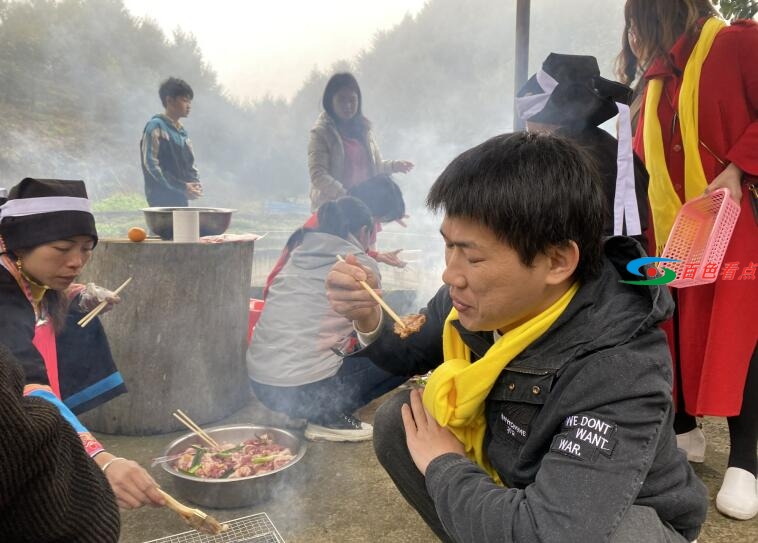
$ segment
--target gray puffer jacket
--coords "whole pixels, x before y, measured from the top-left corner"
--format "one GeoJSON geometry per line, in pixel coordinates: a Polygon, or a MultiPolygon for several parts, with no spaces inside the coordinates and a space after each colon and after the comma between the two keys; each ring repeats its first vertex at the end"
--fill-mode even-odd
{"type": "MultiPolygon", "coordinates": [[[[665,286],[642,286],[620,283],[619,279],[633,279],[624,268],[629,261],[644,255],[639,244],[627,237],[610,238],[605,245],[606,260],[600,277],[581,286],[571,303],[549,330],[513,360],[500,375],[486,401],[487,430],[484,443],[489,459],[507,488],[498,487],[484,471],[468,459],[452,453],[441,456],[429,463],[425,483],[447,532],[458,542],[523,542],[600,543],[609,541],[632,504],[651,507],[689,541],[695,540],[705,519],[708,503],[706,486],[695,476],[682,451],[678,451],[672,424],[672,367],[665,336],[657,325],[673,313],[673,301],[665,286]]],[[[427,322],[420,332],[403,341],[387,330],[360,353],[388,371],[401,374],[425,372],[437,366],[442,357],[441,334],[444,321],[452,306],[447,287],[443,287],[426,306],[427,322]]],[[[471,333],[455,322],[474,359],[480,358],[493,343],[492,332],[471,333]]]]}
{"type": "MultiPolygon", "coordinates": [[[[308,150],[308,166],[311,183],[310,193],[311,207],[314,212],[323,203],[334,200],[346,194],[346,190],[342,183],[345,169],[345,154],[342,139],[332,118],[327,113],[322,112],[311,129],[308,150]]],[[[392,174],[394,161],[382,159],[378,146],[370,129],[364,143],[369,151],[369,158],[371,169],[371,176],[382,174],[392,174]]]]}
{"type": "Polygon", "coordinates": [[[255,381],[272,386],[297,386],[315,382],[333,376],[341,367],[342,359],[330,348],[354,332],[351,322],[333,311],[326,297],[325,278],[336,261],[336,255],[355,254],[361,264],[380,277],[376,261],[366,255],[354,236],[347,239],[321,232],[308,232],[272,284],[247,353],[248,376],[255,381]]]}

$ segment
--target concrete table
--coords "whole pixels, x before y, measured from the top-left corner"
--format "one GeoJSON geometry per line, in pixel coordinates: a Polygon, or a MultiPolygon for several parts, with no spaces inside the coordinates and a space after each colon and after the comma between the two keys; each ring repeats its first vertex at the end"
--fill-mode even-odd
{"type": "Polygon", "coordinates": [[[200,425],[222,419],[245,405],[249,398],[249,387],[245,361],[249,296],[253,251],[253,241],[241,241],[218,243],[176,243],[153,240],[137,243],[121,240],[101,239],[81,278],[114,289],[130,276],[134,278],[121,294],[122,302],[101,318],[109,339],[114,358],[125,381],[129,392],[82,416],[82,421],[92,430],[110,434],[148,435],[173,431],[184,428],[171,414],[180,408],[200,425]]]}

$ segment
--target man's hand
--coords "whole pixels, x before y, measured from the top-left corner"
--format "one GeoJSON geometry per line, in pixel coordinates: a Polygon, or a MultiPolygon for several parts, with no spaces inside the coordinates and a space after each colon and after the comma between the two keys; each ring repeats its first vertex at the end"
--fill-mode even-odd
{"type": "Polygon", "coordinates": [[[363,332],[370,332],[378,326],[381,313],[377,303],[365,289],[360,285],[359,281],[366,281],[374,290],[378,285],[378,280],[372,273],[361,266],[354,255],[347,255],[344,262],[336,262],[327,276],[325,285],[327,297],[333,310],[337,313],[353,321],[357,329],[363,332]]]}
{"type": "Polygon", "coordinates": [[[441,427],[428,411],[423,407],[421,392],[418,388],[410,391],[410,405],[404,404],[401,409],[401,413],[405,429],[407,445],[412,458],[419,471],[424,475],[429,464],[434,459],[447,453],[454,453],[465,456],[465,450],[463,444],[447,428],[441,427]]]}
{"type": "Polygon", "coordinates": [[[732,162],[730,165],[715,178],[706,189],[705,193],[708,194],[720,188],[727,188],[729,191],[732,198],[739,204],[742,196],[741,183],[742,183],[743,171],[732,162]]]}
{"type": "Polygon", "coordinates": [[[186,184],[185,193],[188,199],[195,200],[203,195],[202,185],[198,182],[187,182],[186,184]]]}
{"type": "Polygon", "coordinates": [[[403,249],[396,249],[398,250],[387,252],[381,252],[376,254],[375,258],[377,261],[394,267],[404,268],[408,263],[400,259],[398,255],[403,249]]]}

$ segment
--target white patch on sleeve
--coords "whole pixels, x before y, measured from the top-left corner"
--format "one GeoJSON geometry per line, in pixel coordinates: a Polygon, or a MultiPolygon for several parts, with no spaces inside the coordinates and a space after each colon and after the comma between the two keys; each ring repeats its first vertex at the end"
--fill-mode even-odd
{"type": "Polygon", "coordinates": [[[606,421],[590,413],[580,413],[566,418],[562,427],[562,432],[554,437],[551,446],[551,451],[573,457],[580,460],[594,462],[601,454],[611,459],[618,440],[613,438],[617,430],[617,425],[606,421]]]}

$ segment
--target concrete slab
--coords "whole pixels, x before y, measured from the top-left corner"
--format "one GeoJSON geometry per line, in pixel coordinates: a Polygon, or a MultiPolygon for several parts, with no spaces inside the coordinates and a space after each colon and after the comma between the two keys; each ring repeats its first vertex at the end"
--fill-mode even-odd
{"type": "MultiPolygon", "coordinates": [[[[260,512],[266,512],[287,543],[391,543],[418,543],[433,542],[437,539],[416,514],[406,503],[375,459],[371,442],[351,443],[310,443],[307,454],[293,470],[292,479],[267,502],[254,507],[230,510],[207,510],[220,520],[229,520],[260,512]]],[[[728,450],[728,436],[725,422],[720,419],[705,419],[704,428],[708,441],[706,463],[694,467],[709,487],[712,507],[698,543],[758,543],[758,519],[743,522],[727,519],[715,510],[714,503],[726,465],[728,450]]],[[[122,543],[138,543],[186,531],[186,526],[171,510],[147,508],[122,512],[122,543]]],[[[161,454],[166,445],[180,433],[147,437],[117,436],[99,435],[111,452],[149,465],[150,459],[161,454]]],[[[287,419],[268,410],[253,398],[246,407],[220,423],[249,423],[283,426],[287,419]]],[[[168,492],[174,491],[170,477],[160,468],[153,468],[152,473],[168,492]]],[[[360,413],[362,419],[371,422],[375,408],[382,402],[381,398],[360,413]]]]}

